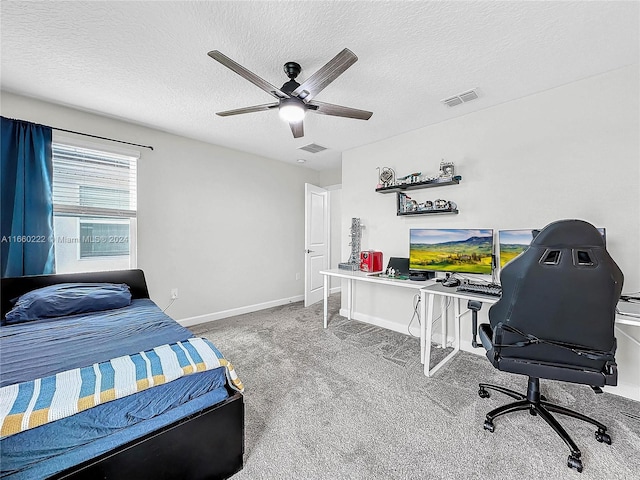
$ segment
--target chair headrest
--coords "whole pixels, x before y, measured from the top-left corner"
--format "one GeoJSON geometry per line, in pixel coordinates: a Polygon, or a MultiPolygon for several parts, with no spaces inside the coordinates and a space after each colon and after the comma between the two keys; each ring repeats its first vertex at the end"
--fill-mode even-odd
{"type": "Polygon", "coordinates": [[[548,247],[552,246],[557,247],[572,245],[599,247],[605,247],[603,238],[599,231],[591,224],[582,220],[570,219],[556,221],[549,224],[533,239],[531,246],[542,247],[548,247]]]}

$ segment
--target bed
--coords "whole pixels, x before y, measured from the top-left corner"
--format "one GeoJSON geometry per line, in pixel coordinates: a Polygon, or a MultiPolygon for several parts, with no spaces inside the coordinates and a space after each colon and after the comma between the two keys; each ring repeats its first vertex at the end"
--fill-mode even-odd
{"type": "MultiPolygon", "coordinates": [[[[9,413],[5,401],[0,448],[2,456],[0,478],[10,480],[37,478],[103,479],[225,479],[242,469],[244,449],[244,408],[242,386],[231,365],[208,340],[195,338],[191,333],[164,314],[150,299],[142,270],[119,271],[6,278],[1,280],[1,309],[0,396],[19,395],[31,388],[41,395],[28,404],[29,415],[16,415],[18,399],[9,413]],[[114,309],[77,313],[33,321],[6,324],[15,299],[40,289],[57,289],[70,284],[105,284],[124,285],[130,296],[130,304],[114,309]],[[105,367],[121,365],[142,372],[142,377],[132,379],[134,392],[112,398],[114,391],[122,391],[122,375],[114,374],[118,386],[72,401],[79,405],[88,398],[104,399],[78,409],[76,414],[56,413],[65,409],[48,405],[46,409],[39,409],[38,404],[51,383],[66,381],[71,372],[81,384],[76,388],[80,393],[96,375],[106,384],[105,367]],[[171,355],[177,371],[188,373],[174,379],[168,371],[158,373],[153,368],[167,364],[164,354],[171,355]],[[49,420],[39,421],[35,412],[48,412],[49,420]],[[145,379],[144,365],[148,367],[149,379],[145,379]]],[[[52,404],[61,404],[54,391],[52,404]]]]}

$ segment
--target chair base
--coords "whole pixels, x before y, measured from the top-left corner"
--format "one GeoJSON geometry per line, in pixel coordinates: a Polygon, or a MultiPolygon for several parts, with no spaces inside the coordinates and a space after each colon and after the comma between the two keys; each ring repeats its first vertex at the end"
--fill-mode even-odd
{"type": "Polygon", "coordinates": [[[606,433],[607,427],[601,423],[576,411],[548,402],[544,396],[540,394],[540,387],[539,378],[529,377],[527,394],[525,395],[500,386],[480,383],[478,393],[481,398],[487,398],[491,395],[488,390],[498,391],[515,399],[516,401],[497,408],[489,412],[484,423],[484,429],[493,432],[495,428],[493,422],[495,418],[505,414],[517,411],[528,410],[531,415],[540,416],[560,437],[570,449],[570,454],[567,463],[568,467],[575,468],[578,472],[582,472],[583,466],[581,458],[581,452],[573,440],[551,413],[553,412],[572,417],[590,423],[596,427],[595,438],[599,442],[611,445],[611,437],[606,433]]]}

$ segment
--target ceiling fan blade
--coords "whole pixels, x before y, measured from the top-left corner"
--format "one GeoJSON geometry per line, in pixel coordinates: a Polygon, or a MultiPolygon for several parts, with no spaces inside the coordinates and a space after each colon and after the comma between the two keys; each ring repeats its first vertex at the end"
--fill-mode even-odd
{"type": "Polygon", "coordinates": [[[373,112],[327,103],[316,101],[314,101],[308,104],[308,110],[317,113],[328,115],[364,120],[368,120],[373,114],[373,112]]]}
{"type": "Polygon", "coordinates": [[[228,57],[216,50],[214,50],[207,53],[210,57],[233,71],[263,90],[276,98],[289,98],[289,95],[247,69],[228,57]]]}
{"type": "Polygon", "coordinates": [[[357,61],[357,56],[346,48],[337,55],[300,85],[292,92],[292,96],[297,96],[305,101],[309,101],[313,98],[347,69],[357,61]]]}
{"type": "Polygon", "coordinates": [[[237,109],[220,112],[218,112],[215,114],[223,117],[247,113],[269,110],[278,107],[279,103],[273,103],[269,104],[265,104],[253,106],[245,107],[237,109]]]}
{"type": "Polygon", "coordinates": [[[298,122],[289,122],[290,127],[294,138],[299,138],[304,136],[303,120],[302,122],[302,120],[298,122]]]}

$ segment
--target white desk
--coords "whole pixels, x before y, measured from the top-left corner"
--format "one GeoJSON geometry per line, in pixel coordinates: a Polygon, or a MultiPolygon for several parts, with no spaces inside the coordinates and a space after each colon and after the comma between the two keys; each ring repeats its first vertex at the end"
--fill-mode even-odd
{"type": "MultiPolygon", "coordinates": [[[[428,361],[424,361],[424,372],[426,376],[431,376],[456,354],[460,349],[460,318],[470,310],[461,313],[460,300],[476,300],[491,305],[497,302],[500,297],[466,292],[458,292],[455,287],[445,287],[440,284],[424,286],[421,292],[421,303],[426,306],[426,321],[422,322],[421,346],[424,350],[420,358],[429,359],[431,350],[431,342],[422,340],[430,339],[432,334],[432,327],[434,312],[434,300],[436,295],[454,299],[454,322],[455,334],[453,351],[431,369],[428,361]]],[[[619,311],[616,315],[616,328],[623,335],[640,347],[640,342],[620,329],[617,325],[631,325],[640,327],[640,303],[620,301],[617,306],[619,311]],[[625,315],[621,312],[626,312],[632,315],[625,315]]],[[[443,338],[446,338],[446,327],[443,327],[443,338]]]]}
{"type": "Polygon", "coordinates": [[[616,324],[622,324],[629,325],[640,326],[640,302],[633,302],[619,301],[617,307],[616,324]]]}
{"type": "Polygon", "coordinates": [[[627,334],[627,333],[620,329],[618,325],[630,325],[640,327],[640,303],[634,302],[619,301],[617,306],[618,310],[616,314],[616,328],[621,334],[640,347],[640,342],[635,338],[627,334]]]}
{"type": "MultiPolygon", "coordinates": [[[[353,292],[353,286],[355,282],[366,282],[416,290],[419,290],[433,282],[427,281],[415,281],[376,276],[376,274],[358,271],[352,271],[340,269],[325,270],[320,272],[324,277],[324,328],[327,328],[328,322],[327,301],[329,293],[329,277],[334,277],[349,280],[347,287],[347,317],[350,321],[352,314],[353,292]]],[[[422,314],[420,318],[425,318],[422,314]]]]}
{"type": "MultiPolygon", "coordinates": [[[[329,277],[333,277],[345,279],[349,281],[347,285],[347,318],[351,321],[352,313],[353,293],[354,283],[359,282],[367,282],[384,285],[421,291],[426,288],[441,286],[433,280],[419,281],[404,280],[377,276],[374,274],[358,271],[353,271],[338,269],[331,269],[319,272],[324,276],[324,329],[328,326],[328,311],[327,301],[329,293],[329,277]]],[[[432,308],[428,331],[424,328],[427,309],[424,300],[424,296],[421,292],[421,299],[420,316],[421,320],[420,341],[421,363],[425,363],[425,372],[429,372],[429,364],[431,348],[432,322],[432,308]],[[428,348],[424,347],[428,344],[428,348]]],[[[446,347],[446,316],[442,314],[442,347],[446,347]]],[[[455,289],[449,289],[455,291],[455,289]]]]}

